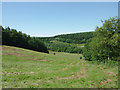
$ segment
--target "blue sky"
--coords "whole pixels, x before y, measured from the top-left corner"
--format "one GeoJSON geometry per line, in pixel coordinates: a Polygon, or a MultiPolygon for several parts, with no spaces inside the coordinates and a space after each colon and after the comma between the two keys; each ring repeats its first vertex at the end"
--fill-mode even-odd
{"type": "Polygon", "coordinates": [[[111,17],[118,16],[118,3],[116,2],[74,2],[32,2],[3,2],[2,5],[2,25],[3,27],[8,26],[11,28],[16,29],[32,36],[39,36],[41,37],[52,36],[60,34],[72,33],[83,32],[94,31],[96,27],[96,26],[100,26],[102,25],[101,20],[105,20],[110,18],[111,17]]]}

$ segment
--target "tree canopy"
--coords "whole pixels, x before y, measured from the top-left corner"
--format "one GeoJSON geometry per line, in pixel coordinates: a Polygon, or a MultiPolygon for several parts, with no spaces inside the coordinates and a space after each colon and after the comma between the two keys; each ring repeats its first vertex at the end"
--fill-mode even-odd
{"type": "Polygon", "coordinates": [[[9,27],[4,28],[1,26],[0,26],[2,29],[2,44],[5,45],[14,46],[24,48],[33,50],[41,52],[49,53],[46,46],[45,46],[43,42],[41,42],[41,40],[35,37],[30,37],[29,35],[25,35],[27,34],[20,32],[22,31],[16,32],[18,31],[14,29],[10,29],[9,27]]]}
{"type": "Polygon", "coordinates": [[[87,42],[85,45],[84,49],[83,50],[83,54],[86,60],[97,60],[101,61],[112,60],[118,60],[120,55],[120,20],[116,17],[114,17],[109,19],[101,22],[104,24],[100,27],[97,27],[95,31],[95,35],[96,33],[95,37],[94,37],[88,41],[87,42]]]}

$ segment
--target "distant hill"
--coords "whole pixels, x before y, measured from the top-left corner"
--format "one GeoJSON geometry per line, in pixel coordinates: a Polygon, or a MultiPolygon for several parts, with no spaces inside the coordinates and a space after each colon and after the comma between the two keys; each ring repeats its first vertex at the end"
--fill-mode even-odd
{"type": "Polygon", "coordinates": [[[83,33],[79,33],[67,34],[59,35],[52,37],[40,37],[41,40],[45,42],[47,42],[45,41],[49,42],[53,40],[55,40],[68,43],[72,43],[81,44],[86,43],[86,41],[94,36],[93,32],[81,32],[83,33]]]}
{"type": "Polygon", "coordinates": [[[84,45],[88,39],[92,38],[93,36],[94,38],[94,33],[92,32],[83,32],[81,33],[77,33],[69,34],[59,35],[52,37],[37,37],[42,41],[43,41],[49,50],[60,52],[64,52],[75,53],[81,53],[82,49],[80,48],[84,47],[84,45]]]}

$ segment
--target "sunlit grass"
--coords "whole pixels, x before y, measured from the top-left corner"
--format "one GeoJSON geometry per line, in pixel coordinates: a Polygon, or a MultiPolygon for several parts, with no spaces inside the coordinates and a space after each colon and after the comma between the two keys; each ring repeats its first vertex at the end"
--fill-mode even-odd
{"type": "Polygon", "coordinates": [[[91,62],[83,60],[80,60],[80,56],[83,56],[80,54],[71,54],[62,52],[54,52],[50,51],[50,54],[47,54],[33,51],[15,47],[3,46],[2,73],[2,87],[5,88],[34,88],[32,87],[37,88],[118,88],[118,80],[117,76],[118,74],[118,70],[117,66],[108,67],[107,65],[101,64],[100,65],[91,63],[91,62]]]}

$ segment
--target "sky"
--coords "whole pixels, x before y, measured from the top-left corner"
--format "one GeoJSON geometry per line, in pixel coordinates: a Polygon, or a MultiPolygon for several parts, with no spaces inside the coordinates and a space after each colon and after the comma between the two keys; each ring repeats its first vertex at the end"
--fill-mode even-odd
{"type": "Polygon", "coordinates": [[[2,26],[5,27],[9,26],[9,27],[17,30],[32,36],[41,37],[47,37],[62,34],[73,33],[84,32],[93,31],[95,30],[96,26],[100,26],[102,25],[101,20],[103,20],[103,21],[108,19],[111,17],[118,16],[118,3],[116,2],[3,2],[2,5],[2,26]]]}

